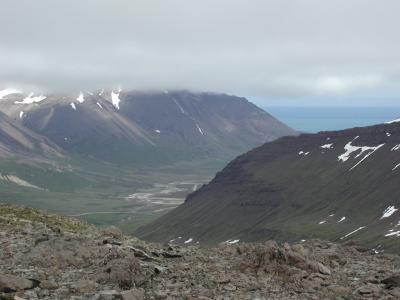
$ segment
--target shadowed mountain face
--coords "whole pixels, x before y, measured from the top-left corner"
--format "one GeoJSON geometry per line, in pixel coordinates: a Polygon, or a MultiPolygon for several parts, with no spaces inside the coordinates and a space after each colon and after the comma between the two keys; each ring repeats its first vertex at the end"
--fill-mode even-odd
{"type": "Polygon", "coordinates": [[[3,97],[1,110],[33,131],[46,137],[68,152],[119,164],[130,164],[146,166],[155,166],[177,162],[211,158],[216,159],[228,159],[263,143],[285,135],[294,135],[294,131],[245,99],[226,95],[205,93],[197,94],[186,92],[155,93],[102,91],[97,93],[83,93],[74,96],[50,95],[41,97],[33,95],[11,94],[3,97]]]}
{"type": "Polygon", "coordinates": [[[147,226],[141,228],[135,233],[146,240],[163,241],[180,237],[206,243],[212,243],[235,239],[243,241],[259,241],[272,239],[295,241],[315,237],[326,238],[342,242],[353,239],[360,240],[368,246],[400,251],[398,240],[400,233],[400,192],[398,187],[400,171],[400,122],[333,132],[323,132],[316,134],[305,134],[295,137],[285,137],[265,144],[235,159],[207,185],[188,196],[184,204],[147,226]]]}

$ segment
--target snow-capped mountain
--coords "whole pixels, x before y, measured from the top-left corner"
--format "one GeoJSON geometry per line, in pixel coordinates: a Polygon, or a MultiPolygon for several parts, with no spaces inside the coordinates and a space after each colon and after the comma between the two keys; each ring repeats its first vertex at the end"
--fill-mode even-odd
{"type": "Polygon", "coordinates": [[[314,134],[304,134],[294,137],[284,137],[272,142],[267,143],[235,159],[209,183],[187,197],[186,202],[153,223],[138,230],[136,234],[149,240],[166,241],[178,236],[190,237],[203,243],[214,243],[228,240],[253,241],[276,239],[287,241],[298,241],[302,239],[319,238],[345,242],[352,240],[360,241],[374,249],[384,249],[399,250],[400,224],[400,192],[399,188],[400,164],[400,122],[390,122],[374,126],[314,134]]]}
{"type": "Polygon", "coordinates": [[[201,159],[228,159],[261,144],[285,135],[294,135],[294,131],[245,99],[221,94],[180,92],[145,92],[117,90],[101,90],[94,92],[78,92],[74,94],[46,94],[26,93],[11,89],[2,89],[0,93],[0,110],[18,123],[50,140],[69,153],[120,164],[130,164],[150,166],[201,159]]]}

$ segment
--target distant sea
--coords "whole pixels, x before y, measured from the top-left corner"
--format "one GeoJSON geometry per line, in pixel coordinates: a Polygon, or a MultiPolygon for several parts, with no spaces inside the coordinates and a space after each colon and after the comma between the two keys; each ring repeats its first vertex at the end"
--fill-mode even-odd
{"type": "Polygon", "coordinates": [[[400,107],[282,107],[273,106],[269,107],[263,107],[266,111],[291,127],[299,131],[312,133],[329,130],[338,130],[348,128],[365,126],[377,124],[400,118],[400,107]]]}

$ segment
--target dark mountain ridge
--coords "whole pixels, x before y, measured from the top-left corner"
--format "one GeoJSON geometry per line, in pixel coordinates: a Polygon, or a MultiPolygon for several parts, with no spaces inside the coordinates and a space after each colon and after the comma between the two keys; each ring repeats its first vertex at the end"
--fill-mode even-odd
{"type": "Polygon", "coordinates": [[[400,123],[392,123],[360,128],[314,134],[305,134],[295,137],[284,137],[252,150],[234,160],[208,184],[188,196],[184,204],[147,226],[141,228],[135,233],[145,239],[162,241],[180,236],[207,243],[213,243],[235,239],[246,241],[259,241],[271,239],[290,241],[319,237],[342,242],[351,239],[356,239],[373,248],[379,247],[396,251],[400,249],[397,239],[400,235],[399,215],[400,193],[398,186],[400,171],[400,123]]]}

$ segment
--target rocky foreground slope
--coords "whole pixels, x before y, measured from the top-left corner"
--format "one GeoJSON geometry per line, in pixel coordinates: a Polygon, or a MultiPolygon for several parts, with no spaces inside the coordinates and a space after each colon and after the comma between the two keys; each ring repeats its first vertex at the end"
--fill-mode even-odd
{"type": "Polygon", "coordinates": [[[75,219],[54,215],[24,207],[1,204],[0,209],[0,299],[280,299],[363,299],[367,298],[396,299],[400,298],[400,258],[394,255],[372,252],[362,247],[352,244],[340,246],[332,243],[314,240],[301,243],[280,245],[273,241],[254,244],[228,243],[212,248],[203,248],[199,245],[183,247],[172,244],[168,245],[149,244],[132,237],[123,236],[116,228],[99,229],[75,219]]]}

